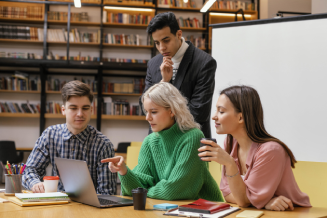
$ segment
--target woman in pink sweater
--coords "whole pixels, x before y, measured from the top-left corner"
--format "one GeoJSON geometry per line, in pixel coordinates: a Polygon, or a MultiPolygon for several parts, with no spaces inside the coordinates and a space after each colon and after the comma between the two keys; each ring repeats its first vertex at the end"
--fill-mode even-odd
{"type": "Polygon", "coordinates": [[[216,105],[217,110],[212,119],[214,120],[217,134],[227,134],[223,149],[214,142],[207,140],[200,141],[211,146],[204,146],[199,149],[199,155],[203,161],[215,161],[223,166],[220,188],[227,202],[235,203],[242,207],[247,207],[251,205],[259,209],[264,208],[271,210],[283,211],[287,209],[293,210],[295,206],[311,207],[308,195],[302,192],[299,188],[296,182],[291,168],[295,167],[296,160],[292,152],[283,142],[269,134],[264,127],[263,116],[263,111],[259,95],[255,89],[247,86],[232,86],[222,91],[216,105]]]}

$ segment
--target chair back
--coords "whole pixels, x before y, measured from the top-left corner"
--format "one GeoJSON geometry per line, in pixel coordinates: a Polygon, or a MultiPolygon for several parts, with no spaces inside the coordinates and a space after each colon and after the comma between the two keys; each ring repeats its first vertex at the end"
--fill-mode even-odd
{"type": "Polygon", "coordinates": [[[0,161],[5,164],[8,160],[11,163],[18,163],[22,161],[23,159],[23,152],[19,152],[21,153],[18,155],[16,150],[15,143],[14,141],[0,141],[0,161]]]}
{"type": "Polygon", "coordinates": [[[116,152],[119,153],[126,153],[127,151],[127,147],[131,145],[131,143],[129,142],[122,142],[118,143],[118,144],[116,152]]]}

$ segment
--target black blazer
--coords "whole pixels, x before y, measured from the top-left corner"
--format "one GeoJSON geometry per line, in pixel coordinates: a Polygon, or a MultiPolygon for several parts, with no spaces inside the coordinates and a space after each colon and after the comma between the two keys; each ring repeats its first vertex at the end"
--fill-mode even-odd
{"type": "MultiPolygon", "coordinates": [[[[196,122],[197,122],[201,125],[201,129],[205,136],[210,139],[211,135],[210,124],[211,112],[212,98],[215,85],[215,73],[217,66],[215,59],[210,55],[194,46],[190,41],[186,41],[189,45],[180,64],[176,77],[172,84],[188,99],[188,105],[191,113],[194,117],[196,122]]],[[[147,73],[145,81],[145,89],[143,93],[154,84],[159,83],[162,79],[160,68],[164,57],[159,53],[148,62],[147,73]]],[[[143,106],[140,97],[140,106],[143,106]]]]}

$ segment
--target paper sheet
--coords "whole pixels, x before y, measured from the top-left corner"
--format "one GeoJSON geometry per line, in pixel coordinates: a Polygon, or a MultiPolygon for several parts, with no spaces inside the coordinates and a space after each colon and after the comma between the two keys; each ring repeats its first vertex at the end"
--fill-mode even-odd
{"type": "Polygon", "coordinates": [[[194,217],[211,218],[219,218],[224,217],[230,214],[239,210],[241,209],[237,207],[230,207],[232,208],[223,211],[212,214],[206,214],[190,212],[180,212],[177,208],[177,210],[165,213],[164,215],[177,216],[182,216],[182,215],[186,217],[194,217]]]}

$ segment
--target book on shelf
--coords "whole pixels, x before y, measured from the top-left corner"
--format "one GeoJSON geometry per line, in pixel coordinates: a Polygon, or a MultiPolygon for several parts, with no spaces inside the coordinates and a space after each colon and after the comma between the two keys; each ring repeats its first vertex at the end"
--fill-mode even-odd
{"type": "Polygon", "coordinates": [[[151,0],[104,0],[104,2],[102,3],[107,4],[114,3],[129,4],[153,4],[153,1],[151,0]]]}
{"type": "Polygon", "coordinates": [[[15,73],[15,74],[9,77],[0,77],[0,90],[4,90],[23,91],[40,91],[41,89],[41,82],[39,78],[37,77],[33,78],[35,79],[30,79],[28,75],[24,75],[17,73],[15,73]]]}
{"type": "Polygon", "coordinates": [[[135,77],[131,83],[113,83],[107,82],[109,83],[103,82],[102,88],[102,92],[105,93],[127,93],[125,94],[132,93],[136,93],[138,94],[143,93],[145,86],[145,82],[143,78],[141,79],[137,79],[135,77]]]}
{"type": "MultiPolygon", "coordinates": [[[[48,77],[48,79],[46,82],[46,90],[49,91],[60,91],[62,88],[68,81],[60,79],[55,79],[51,77],[48,77]]],[[[75,76],[74,80],[79,80],[84,83],[88,85],[90,88],[92,92],[97,92],[97,81],[95,80],[85,79],[83,78],[77,79],[75,76]]]]}
{"type": "Polygon", "coordinates": [[[0,25],[0,38],[7,39],[13,39],[30,40],[34,40],[43,41],[43,30],[42,28],[30,27],[26,26],[6,25],[0,25]]]}
{"type": "Polygon", "coordinates": [[[32,104],[27,101],[27,103],[22,103],[20,104],[12,102],[0,102],[0,113],[32,113],[39,114],[40,112],[40,105],[38,104],[32,104]]]}
{"type": "Polygon", "coordinates": [[[148,61],[149,60],[137,59],[132,59],[116,58],[102,58],[102,61],[105,62],[110,62],[125,63],[147,63],[148,61]]]}
{"type": "Polygon", "coordinates": [[[23,202],[36,202],[55,201],[70,201],[70,199],[67,194],[59,192],[55,192],[51,193],[34,193],[28,194],[22,193],[16,193],[15,195],[17,198],[23,202]]]}
{"type": "Polygon", "coordinates": [[[27,6],[23,7],[5,6],[0,6],[0,18],[12,18],[27,19],[25,18],[32,19],[42,19],[43,17],[43,7],[39,6],[27,6]]]}
{"type": "Polygon", "coordinates": [[[187,35],[185,38],[186,41],[191,41],[194,46],[198,48],[205,48],[206,44],[205,45],[206,41],[205,38],[199,37],[195,38],[194,35],[187,35]]]}
{"type": "Polygon", "coordinates": [[[196,0],[190,0],[186,2],[185,2],[182,0],[158,0],[158,6],[164,8],[176,7],[187,8],[195,8],[197,7],[195,1],[196,0]]]}
{"type": "Polygon", "coordinates": [[[34,54],[36,53],[20,52],[10,52],[0,51],[0,58],[7,58],[24,59],[43,59],[43,56],[42,55],[34,54]]]}
{"type": "Polygon", "coordinates": [[[116,13],[106,12],[108,13],[104,13],[103,20],[106,23],[112,23],[131,24],[143,24],[148,25],[151,20],[154,17],[141,14],[132,14],[120,13],[116,13]]]}
{"type": "MultiPolygon", "coordinates": [[[[88,42],[100,43],[99,37],[97,36],[100,36],[100,30],[99,30],[96,32],[89,33],[87,32],[82,32],[76,28],[73,28],[69,33],[69,41],[71,42],[75,42],[90,43],[88,42]]],[[[68,35],[67,31],[63,28],[64,29],[48,29],[47,36],[47,41],[54,42],[67,42],[68,35]]]]}
{"type": "Polygon", "coordinates": [[[256,9],[256,4],[251,2],[252,1],[229,1],[217,0],[219,1],[214,1],[216,2],[212,5],[211,9],[220,9],[237,10],[241,9],[246,10],[251,10],[255,11],[256,9]]]}
{"type": "Polygon", "coordinates": [[[119,100],[113,101],[111,97],[105,97],[103,102],[102,105],[102,114],[111,115],[136,115],[140,116],[141,115],[140,111],[140,106],[138,105],[130,105],[130,103],[126,100],[123,99],[119,100]]]}
{"type": "MultiPolygon", "coordinates": [[[[48,13],[48,20],[51,21],[68,21],[68,12],[50,11],[48,13]]],[[[73,22],[87,22],[89,21],[89,17],[87,12],[75,13],[71,12],[70,21],[73,22]]]]}
{"type": "Polygon", "coordinates": [[[179,17],[177,20],[180,27],[185,27],[196,28],[200,28],[202,27],[199,20],[197,18],[189,19],[191,18],[186,18],[184,19],[183,17],[179,17]]]}
{"type": "Polygon", "coordinates": [[[140,44],[140,36],[137,34],[127,34],[129,35],[123,34],[113,34],[107,33],[109,34],[104,34],[104,43],[112,44],[129,45],[135,45],[139,46],[140,44]]]}

